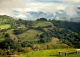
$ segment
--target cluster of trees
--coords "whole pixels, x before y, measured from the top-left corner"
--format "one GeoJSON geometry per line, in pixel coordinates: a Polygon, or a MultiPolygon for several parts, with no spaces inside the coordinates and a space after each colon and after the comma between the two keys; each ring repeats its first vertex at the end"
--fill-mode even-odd
{"type": "Polygon", "coordinates": [[[51,21],[54,25],[55,26],[59,28],[65,28],[71,30],[80,34],[80,23],[72,22],[65,21],[61,21],[51,20],[51,21]]]}
{"type": "Polygon", "coordinates": [[[66,44],[70,46],[79,48],[80,47],[79,43],[80,44],[79,40],[80,42],[80,37],[78,33],[72,31],[64,28],[55,28],[51,30],[48,29],[48,31],[43,31],[45,32],[40,35],[40,39],[39,42],[44,43],[50,42],[52,37],[54,37],[58,38],[61,42],[66,44]]]}
{"type": "MultiPolygon", "coordinates": [[[[80,41],[80,36],[79,35],[80,35],[80,23],[75,23],[75,22],[68,22],[68,21],[56,21],[56,20],[49,20],[50,22],[52,22],[55,27],[53,27],[53,29],[50,30],[50,29],[48,29],[49,27],[47,27],[45,26],[45,27],[38,27],[36,29],[42,31],[43,33],[39,37],[40,37],[40,40],[39,41],[40,43],[47,43],[47,42],[50,42],[50,41],[52,37],[55,37],[58,38],[63,43],[67,44],[68,45],[73,47],[80,48],[80,45],[79,44],[80,44],[79,40],[80,41]],[[47,31],[44,30],[44,28],[47,28],[48,29],[47,31]]],[[[51,25],[50,27],[52,27],[51,25]]],[[[47,20],[48,21],[48,20],[47,20]]]]}
{"type": "Polygon", "coordinates": [[[65,29],[62,30],[58,29],[56,31],[56,28],[53,32],[55,37],[59,38],[62,42],[69,45],[70,46],[79,47],[79,45],[75,45],[79,43],[80,37],[78,33],[74,33],[73,31],[65,29]],[[74,43],[75,43],[75,44],[74,45],[74,43]]]}
{"type": "Polygon", "coordinates": [[[60,21],[52,20],[51,22],[58,28],[54,30],[53,30],[56,36],[54,36],[62,40],[62,42],[67,44],[70,45],[74,45],[74,47],[80,48],[80,44],[79,46],[80,42],[79,43],[80,39],[80,35],[79,37],[80,33],[80,23],[71,22],[65,21],[60,21]],[[65,28],[62,30],[60,30],[60,28],[65,28]]]}
{"type": "Polygon", "coordinates": [[[19,44],[18,46],[17,42],[14,41],[8,38],[6,39],[0,43],[0,48],[3,49],[8,49],[8,46],[10,46],[10,48],[14,49],[18,49],[19,48],[19,44]]]}
{"type": "Polygon", "coordinates": [[[29,28],[33,27],[31,26],[34,25],[34,22],[30,20],[26,20],[18,19],[16,22],[16,24],[20,25],[23,24],[25,25],[25,27],[29,28]]]}
{"type": "Polygon", "coordinates": [[[33,41],[25,41],[21,43],[19,43],[15,41],[8,38],[9,39],[3,40],[5,41],[0,42],[0,55],[1,57],[5,56],[3,57],[8,57],[12,55],[12,56],[17,55],[22,53],[26,53],[34,50],[34,51],[41,50],[51,49],[62,48],[68,48],[68,45],[64,44],[38,44],[37,42],[33,41]]]}
{"type": "Polygon", "coordinates": [[[45,18],[40,18],[35,21],[47,21],[47,19],[45,18]]]}
{"type": "Polygon", "coordinates": [[[17,35],[22,33],[26,31],[26,30],[19,28],[20,29],[15,29],[13,30],[13,34],[17,35]]]}

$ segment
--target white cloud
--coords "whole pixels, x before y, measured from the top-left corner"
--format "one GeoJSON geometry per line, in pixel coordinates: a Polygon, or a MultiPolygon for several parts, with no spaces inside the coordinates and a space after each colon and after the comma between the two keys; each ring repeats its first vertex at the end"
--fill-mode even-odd
{"type": "Polygon", "coordinates": [[[32,11],[37,11],[35,12],[39,11],[50,12],[56,12],[56,11],[65,9],[67,6],[67,5],[62,4],[50,3],[44,3],[36,2],[38,3],[35,2],[33,3],[27,3],[25,8],[18,8],[14,9],[17,10],[21,12],[32,11]]]}
{"type": "Polygon", "coordinates": [[[62,0],[60,1],[68,2],[75,3],[79,3],[80,1],[80,0],[62,0]]]}
{"type": "Polygon", "coordinates": [[[76,10],[77,12],[77,8],[76,5],[69,4],[69,6],[64,10],[68,13],[66,14],[72,15],[77,14],[76,10]]]}
{"type": "Polygon", "coordinates": [[[16,17],[19,18],[26,18],[28,17],[23,14],[20,14],[16,17]]]}
{"type": "Polygon", "coordinates": [[[30,2],[32,0],[0,0],[0,15],[6,15],[4,14],[9,15],[10,15],[13,9],[18,8],[25,8],[25,4],[30,2]]]}
{"type": "MultiPolygon", "coordinates": [[[[3,14],[10,15],[11,15],[12,11],[15,10],[22,12],[33,11],[38,11],[51,12],[55,12],[59,10],[65,10],[68,14],[72,15],[70,14],[75,14],[77,4],[80,5],[79,2],[80,4],[80,0],[55,0],[57,1],[54,0],[42,0],[43,2],[40,2],[41,0],[2,0],[0,2],[0,15],[5,15],[3,14]],[[46,1],[48,2],[46,2],[44,1],[46,1]],[[52,1],[54,2],[51,2],[52,1]]],[[[22,16],[24,15],[19,15],[22,16]]]]}
{"type": "Polygon", "coordinates": [[[11,10],[7,9],[0,9],[0,15],[10,15],[11,14],[11,10]]]}

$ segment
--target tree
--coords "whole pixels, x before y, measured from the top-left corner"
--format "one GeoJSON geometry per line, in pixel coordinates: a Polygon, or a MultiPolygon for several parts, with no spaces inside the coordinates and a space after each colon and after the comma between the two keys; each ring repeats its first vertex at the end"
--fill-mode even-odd
{"type": "Polygon", "coordinates": [[[17,35],[23,33],[25,31],[21,29],[15,29],[14,31],[13,29],[13,33],[17,35]]]}
{"type": "Polygon", "coordinates": [[[35,20],[37,21],[47,21],[47,19],[45,18],[41,18],[39,19],[35,20]]]}
{"type": "Polygon", "coordinates": [[[10,37],[9,33],[7,33],[6,32],[5,37],[10,37]]]}
{"type": "Polygon", "coordinates": [[[4,49],[8,49],[10,45],[10,48],[15,49],[19,48],[19,45],[14,41],[10,39],[6,39],[0,43],[0,48],[4,49]]]}

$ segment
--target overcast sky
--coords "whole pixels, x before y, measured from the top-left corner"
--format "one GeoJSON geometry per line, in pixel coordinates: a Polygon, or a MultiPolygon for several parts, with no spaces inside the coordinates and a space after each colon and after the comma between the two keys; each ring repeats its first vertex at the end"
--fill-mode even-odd
{"type": "Polygon", "coordinates": [[[80,0],[0,0],[0,15],[11,15],[14,9],[15,10],[22,12],[33,11],[38,11],[51,12],[55,12],[59,10],[64,10],[69,14],[75,14],[76,13],[75,10],[76,12],[76,7],[79,6],[80,6],[80,0]]]}

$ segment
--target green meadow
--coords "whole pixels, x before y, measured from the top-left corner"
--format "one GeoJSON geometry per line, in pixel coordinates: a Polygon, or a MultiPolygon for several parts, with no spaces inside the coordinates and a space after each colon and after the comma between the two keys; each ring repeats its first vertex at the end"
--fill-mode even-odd
{"type": "Polygon", "coordinates": [[[2,33],[0,33],[0,42],[4,40],[5,40],[5,39],[2,33]]]}
{"type": "Polygon", "coordinates": [[[40,38],[36,36],[38,35],[36,34],[40,35],[38,34],[42,34],[42,32],[38,30],[32,29],[29,30],[24,32],[24,33],[17,35],[22,41],[28,41],[26,40],[30,41],[28,40],[32,41],[36,41],[40,38]]]}
{"type": "Polygon", "coordinates": [[[53,25],[52,26],[54,25],[50,22],[44,21],[46,22],[42,21],[38,21],[33,27],[44,27],[49,25],[53,25]]]}
{"type": "Polygon", "coordinates": [[[4,25],[0,25],[0,28],[10,28],[10,24],[2,24],[4,25]]]}
{"type": "Polygon", "coordinates": [[[52,49],[50,50],[46,50],[34,51],[28,53],[22,54],[21,53],[18,57],[80,57],[80,52],[76,53],[75,49],[52,49]],[[59,51],[63,53],[60,53],[60,55],[59,55],[59,51]],[[65,53],[67,53],[66,56],[65,55],[65,53]]]}

